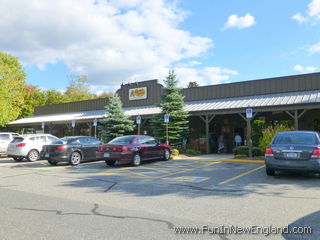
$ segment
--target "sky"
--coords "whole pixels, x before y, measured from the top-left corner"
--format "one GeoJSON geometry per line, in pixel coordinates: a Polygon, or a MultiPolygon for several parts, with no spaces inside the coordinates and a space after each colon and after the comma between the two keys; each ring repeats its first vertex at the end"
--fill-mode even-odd
{"type": "Polygon", "coordinates": [[[207,85],[300,74],[320,71],[320,0],[164,0],[9,0],[0,0],[0,50],[17,57],[27,74],[27,83],[46,89],[64,90],[70,81],[79,75],[87,75],[91,92],[99,94],[103,91],[116,91],[122,83],[158,79],[162,83],[170,69],[174,69],[179,80],[179,87],[186,87],[189,81],[195,81],[202,85],[207,85]]]}

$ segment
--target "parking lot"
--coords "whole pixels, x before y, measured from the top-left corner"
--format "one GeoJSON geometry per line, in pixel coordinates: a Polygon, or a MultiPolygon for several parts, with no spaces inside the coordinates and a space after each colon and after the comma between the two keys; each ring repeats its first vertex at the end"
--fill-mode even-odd
{"type": "MultiPolygon", "coordinates": [[[[236,224],[242,226],[256,225],[265,226],[272,224],[276,226],[286,226],[294,223],[300,225],[312,225],[314,229],[313,235],[319,237],[320,210],[318,204],[320,197],[320,176],[312,174],[292,174],[284,173],[275,177],[266,177],[264,162],[260,160],[253,161],[232,159],[229,155],[207,158],[181,159],[165,161],[149,161],[138,167],[133,167],[129,165],[117,165],[113,167],[109,167],[102,161],[83,163],[75,167],[64,164],[50,166],[46,161],[28,162],[16,162],[7,158],[0,158],[0,169],[1,177],[0,188],[3,196],[10,196],[12,191],[16,194],[35,194],[32,201],[20,201],[11,197],[6,210],[19,216],[24,213],[37,222],[48,218],[52,222],[59,221],[56,214],[51,213],[56,211],[64,213],[78,211],[76,218],[69,221],[73,222],[79,219],[87,221],[86,214],[97,215],[96,210],[98,206],[101,211],[111,213],[115,216],[130,216],[129,220],[117,222],[113,224],[124,224],[128,229],[120,239],[132,239],[131,231],[135,234],[146,233],[145,237],[138,235],[140,239],[148,239],[150,231],[155,231],[156,235],[155,239],[165,238],[170,239],[203,239],[265,239],[254,235],[248,235],[235,237],[218,235],[214,238],[204,234],[198,237],[188,235],[178,236],[173,233],[172,226],[184,226],[219,225],[236,224]],[[133,221],[133,218],[152,219],[148,230],[139,225],[137,221],[133,221]],[[87,214],[83,206],[74,207],[83,204],[89,209],[87,214]],[[127,224],[130,219],[135,223],[127,224]],[[159,222],[155,227],[154,222],[159,222]]],[[[100,239],[99,232],[78,226],[82,235],[78,239],[100,239]]],[[[318,239],[309,236],[296,238],[288,235],[276,235],[271,239],[318,239]]],[[[55,239],[54,235],[48,235],[45,239],[55,239]]],[[[9,234],[7,239],[14,239],[14,236],[9,234]]],[[[65,229],[65,237],[71,230],[65,229]]],[[[105,227],[110,230],[116,226],[105,227]]],[[[101,219],[94,219],[100,224],[101,219]]],[[[104,215],[100,211],[98,217],[104,215]]],[[[29,199],[26,195],[22,199],[29,199]]]]}

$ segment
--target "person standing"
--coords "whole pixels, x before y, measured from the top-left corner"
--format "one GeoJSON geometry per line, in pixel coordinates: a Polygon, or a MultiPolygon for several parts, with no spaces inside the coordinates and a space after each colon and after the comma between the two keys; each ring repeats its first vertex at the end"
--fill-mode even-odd
{"type": "Polygon", "coordinates": [[[222,132],[218,138],[218,153],[222,153],[224,150],[224,137],[222,132]]]}
{"type": "Polygon", "coordinates": [[[236,132],[235,138],[235,140],[234,138],[237,147],[240,146],[241,146],[242,140],[241,136],[237,133],[236,132]]]}

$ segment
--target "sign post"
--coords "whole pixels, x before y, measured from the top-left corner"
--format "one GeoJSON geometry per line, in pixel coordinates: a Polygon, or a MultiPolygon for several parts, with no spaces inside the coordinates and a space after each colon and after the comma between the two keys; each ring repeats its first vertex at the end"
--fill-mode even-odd
{"type": "Polygon", "coordinates": [[[138,126],[138,135],[140,135],[141,119],[141,116],[138,115],[136,118],[136,123],[138,126]]]}
{"type": "Polygon", "coordinates": [[[166,144],[169,145],[168,136],[168,130],[169,116],[170,115],[166,114],[164,116],[164,121],[166,124],[166,144]]]}
{"type": "Polygon", "coordinates": [[[247,143],[249,150],[249,158],[252,158],[252,149],[251,132],[251,120],[253,116],[253,109],[251,108],[247,108],[249,109],[246,109],[247,126],[247,143]]]}
{"type": "Polygon", "coordinates": [[[94,132],[94,136],[96,139],[97,133],[97,119],[95,119],[93,120],[94,132]]]}
{"type": "Polygon", "coordinates": [[[73,137],[75,133],[75,120],[72,120],[72,124],[73,132],[73,137]]]}

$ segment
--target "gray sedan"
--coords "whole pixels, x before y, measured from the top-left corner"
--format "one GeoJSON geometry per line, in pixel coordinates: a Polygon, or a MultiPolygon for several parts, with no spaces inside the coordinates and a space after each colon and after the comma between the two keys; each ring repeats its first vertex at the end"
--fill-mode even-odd
{"type": "Polygon", "coordinates": [[[304,171],[309,172],[320,173],[320,137],[317,132],[307,131],[290,131],[286,132],[281,132],[276,135],[270,145],[266,150],[265,154],[266,172],[267,175],[271,176],[275,175],[275,170],[296,171],[304,171]]]}

